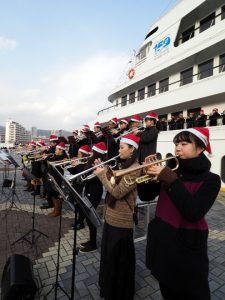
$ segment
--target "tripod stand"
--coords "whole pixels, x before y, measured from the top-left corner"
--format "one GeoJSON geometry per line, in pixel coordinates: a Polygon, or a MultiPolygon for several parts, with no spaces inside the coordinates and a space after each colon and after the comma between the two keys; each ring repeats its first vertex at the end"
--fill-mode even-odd
{"type": "Polygon", "coordinates": [[[12,245],[13,245],[22,240],[23,240],[29,243],[31,246],[32,248],[34,245],[36,240],[42,235],[48,238],[48,235],[36,229],[35,228],[35,208],[36,200],[35,191],[34,189],[33,198],[33,204],[32,221],[32,227],[28,232],[23,235],[18,239],[11,244],[12,245]],[[39,233],[35,240],[35,232],[39,233]],[[31,240],[28,239],[29,235],[31,235],[31,240]]]}
{"type": "MultiPolygon", "coordinates": [[[[58,280],[59,274],[59,268],[60,264],[59,260],[60,256],[61,236],[62,215],[62,214],[62,201],[60,198],[60,216],[59,221],[58,240],[57,256],[56,275],[56,280],[54,284],[50,290],[43,298],[47,300],[48,294],[49,296],[54,289],[54,299],[57,300],[57,294],[59,288],[65,295],[66,295],[68,299],[74,299],[72,292],[71,294],[71,298],[69,295],[65,290],[60,284],[58,280]]],[[[78,255],[79,248],[77,251],[76,246],[76,238],[75,238],[74,237],[73,256],[73,265],[76,258],[77,253],[78,255]]],[[[75,227],[76,229],[77,219],[77,213],[75,209],[75,221],[74,236],[76,237],[76,233],[75,227]]],[[[75,269],[74,271],[74,277],[75,275],[75,269]]],[[[74,291],[74,286],[73,289],[74,291]]]]}
{"type": "Polygon", "coordinates": [[[16,192],[16,174],[17,166],[15,166],[14,174],[11,185],[9,194],[5,200],[4,203],[8,201],[10,198],[10,203],[9,207],[5,210],[6,212],[4,217],[6,217],[8,213],[11,210],[9,209],[15,208],[19,210],[23,210],[17,206],[14,200],[15,196],[18,201],[19,201],[19,198],[16,192]]]}
{"type": "Polygon", "coordinates": [[[69,300],[74,300],[75,282],[75,275],[76,255],[78,254],[79,250],[76,245],[77,241],[77,230],[78,218],[77,211],[78,211],[77,207],[82,210],[88,220],[89,218],[95,227],[101,226],[101,221],[96,212],[93,206],[90,202],[87,197],[81,197],[79,193],[74,189],[68,180],[64,177],[62,175],[56,167],[55,169],[57,173],[63,180],[63,188],[59,186],[54,178],[51,174],[48,174],[50,180],[54,185],[62,199],[70,205],[74,211],[74,242],[73,247],[72,270],[72,276],[71,291],[70,296],[60,285],[58,281],[59,269],[60,244],[61,242],[61,227],[62,213],[60,213],[60,220],[58,238],[58,247],[57,266],[57,270],[56,279],[55,283],[52,288],[44,298],[47,299],[47,297],[52,291],[54,289],[55,298],[53,299],[57,300],[57,292],[59,287],[69,300]],[[73,204],[69,199],[73,198],[73,204]]]}

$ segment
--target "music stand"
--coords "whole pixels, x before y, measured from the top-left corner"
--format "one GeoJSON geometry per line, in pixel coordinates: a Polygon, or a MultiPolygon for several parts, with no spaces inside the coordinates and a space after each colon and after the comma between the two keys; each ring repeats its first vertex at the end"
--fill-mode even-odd
{"type": "Polygon", "coordinates": [[[47,235],[39,230],[38,231],[35,227],[35,213],[36,199],[35,190],[34,188],[33,199],[33,203],[32,220],[32,228],[26,233],[19,238],[10,245],[12,245],[16,244],[16,243],[21,241],[22,240],[26,241],[27,242],[33,247],[37,239],[42,235],[48,238],[48,235],[47,235]],[[35,232],[39,233],[38,234],[38,235],[35,240],[34,236],[35,238],[35,232]],[[31,240],[28,239],[28,238],[31,234],[31,240]]]}
{"type": "Polygon", "coordinates": [[[19,202],[19,198],[16,192],[16,172],[19,165],[14,159],[12,156],[2,151],[0,151],[0,159],[3,164],[7,166],[12,165],[14,166],[14,173],[10,188],[10,192],[8,196],[5,200],[4,202],[7,202],[11,197],[10,206],[6,209],[6,213],[5,217],[7,215],[8,211],[14,207],[20,210],[23,210],[17,206],[14,200],[14,197],[16,197],[19,202]]]}
{"type": "Polygon", "coordinates": [[[58,283],[59,269],[60,244],[61,238],[61,227],[62,213],[60,213],[59,229],[58,238],[57,264],[56,271],[56,279],[55,283],[50,291],[45,295],[44,299],[47,299],[47,297],[52,291],[54,289],[55,300],[57,300],[57,293],[58,287],[62,291],[69,300],[74,300],[75,284],[75,276],[76,256],[79,252],[79,248],[77,248],[77,231],[78,217],[77,208],[81,209],[85,215],[86,218],[90,220],[95,227],[99,227],[101,225],[101,221],[95,209],[87,197],[81,197],[79,193],[74,189],[70,183],[60,172],[56,166],[54,169],[61,178],[62,178],[64,186],[64,190],[59,186],[53,176],[49,173],[48,175],[50,179],[59,193],[62,199],[69,204],[69,206],[73,209],[74,213],[74,241],[73,248],[72,267],[71,290],[70,295],[66,292],[64,288],[58,283]],[[74,203],[70,201],[72,195],[74,203]]]}

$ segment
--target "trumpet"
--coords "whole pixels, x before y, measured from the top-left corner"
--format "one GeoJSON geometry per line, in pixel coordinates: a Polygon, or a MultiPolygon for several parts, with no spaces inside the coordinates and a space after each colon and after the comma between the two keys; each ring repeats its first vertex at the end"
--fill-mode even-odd
{"type": "Polygon", "coordinates": [[[81,164],[85,164],[87,163],[89,158],[91,157],[89,156],[87,157],[78,158],[68,159],[64,159],[64,160],[48,162],[48,164],[53,166],[55,167],[60,166],[68,168],[71,167],[73,167],[72,162],[76,162],[77,161],[81,164]],[[66,165],[70,165],[68,166],[66,167],[66,165]]]}
{"type": "Polygon", "coordinates": [[[48,156],[48,158],[52,158],[56,155],[53,153],[49,153],[49,154],[33,155],[28,156],[29,159],[35,161],[35,162],[45,160],[48,156]]]}
{"type": "Polygon", "coordinates": [[[142,132],[146,129],[141,126],[140,126],[136,128],[131,128],[126,131],[122,134],[115,138],[114,137],[115,142],[118,142],[121,138],[130,133],[132,133],[138,130],[140,132],[142,132]]]}
{"type": "Polygon", "coordinates": [[[106,161],[92,167],[77,174],[73,175],[68,178],[70,182],[71,181],[72,181],[79,177],[81,177],[82,181],[90,180],[96,176],[95,174],[91,174],[87,176],[85,175],[88,173],[95,170],[98,167],[102,167],[109,164],[109,162],[113,162],[114,160],[114,164],[109,166],[111,169],[115,168],[117,164],[117,158],[120,156],[118,155],[106,161]]]}
{"type": "Polygon", "coordinates": [[[135,183],[136,182],[137,184],[144,183],[149,183],[147,182],[152,181],[157,180],[157,178],[153,176],[147,174],[136,178],[135,182],[132,182],[130,179],[126,178],[126,174],[127,176],[128,174],[156,164],[161,164],[170,160],[174,159],[176,164],[175,163],[175,167],[170,170],[175,170],[179,167],[179,163],[177,157],[175,156],[171,156],[166,158],[158,160],[156,159],[155,161],[140,165],[136,167],[129,168],[120,170],[112,171],[114,177],[119,177],[124,176],[124,180],[127,185],[131,185],[135,183]]]}

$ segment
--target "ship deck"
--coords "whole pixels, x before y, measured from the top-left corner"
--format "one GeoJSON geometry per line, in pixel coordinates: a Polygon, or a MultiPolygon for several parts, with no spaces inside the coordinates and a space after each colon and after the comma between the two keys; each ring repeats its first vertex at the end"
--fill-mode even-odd
{"type": "MultiPolygon", "coordinates": [[[[59,217],[55,218],[51,218],[47,216],[48,210],[41,210],[39,207],[42,201],[39,196],[36,196],[35,217],[35,228],[48,235],[48,238],[42,235],[36,239],[33,248],[24,240],[11,244],[32,228],[33,196],[28,192],[23,191],[25,182],[21,179],[21,171],[18,170],[14,200],[16,207],[6,210],[10,206],[12,197],[5,201],[7,193],[11,192],[9,188],[2,188],[3,176],[3,171],[0,171],[0,182],[1,186],[0,201],[0,275],[2,278],[2,272],[8,258],[14,254],[21,254],[29,257],[33,264],[33,269],[38,291],[35,299],[54,299],[54,290],[51,291],[56,279],[56,267],[57,257],[59,217]]],[[[213,300],[225,299],[225,199],[225,194],[221,192],[212,208],[207,216],[210,230],[209,233],[209,242],[210,276],[209,274],[210,286],[213,300]]],[[[88,254],[78,253],[76,262],[75,283],[75,299],[103,299],[99,297],[98,279],[100,259],[101,227],[98,231],[98,251],[88,254]]],[[[74,214],[64,202],[62,216],[62,225],[60,254],[59,281],[60,285],[70,294],[71,289],[72,267],[72,259],[74,232],[70,226],[73,222],[74,214]]],[[[145,266],[145,252],[146,240],[135,241],[136,255],[136,293],[134,299],[151,299],[158,300],[162,299],[157,282],[151,275],[149,270],[145,266]]],[[[78,245],[82,242],[86,241],[88,236],[88,229],[86,225],[85,229],[78,231],[77,240],[78,245]]],[[[57,291],[57,299],[68,299],[66,295],[59,289],[57,291]]],[[[150,217],[153,217],[155,205],[150,206],[150,217]]],[[[9,177],[13,176],[13,172],[9,172],[9,177]]]]}

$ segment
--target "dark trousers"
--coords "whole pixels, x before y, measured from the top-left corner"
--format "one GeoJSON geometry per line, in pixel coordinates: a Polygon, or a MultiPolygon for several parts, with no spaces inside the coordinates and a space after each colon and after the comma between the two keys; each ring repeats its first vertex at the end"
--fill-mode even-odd
{"type": "Polygon", "coordinates": [[[208,284],[203,284],[203,285],[198,287],[196,290],[192,291],[188,289],[188,285],[187,288],[188,290],[186,291],[178,292],[171,289],[166,286],[162,283],[159,282],[159,284],[160,290],[164,300],[209,300],[211,299],[210,294],[210,292],[208,284]]]}
{"type": "MultiPolygon", "coordinates": [[[[90,190],[86,190],[86,195],[89,200],[92,204],[95,209],[97,208],[101,200],[103,192],[103,188],[102,185],[96,185],[95,188],[95,190],[89,189],[90,190]]],[[[86,219],[88,227],[89,227],[90,239],[91,246],[96,247],[97,231],[96,227],[91,223],[89,219],[86,219]]]]}

